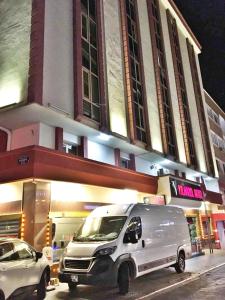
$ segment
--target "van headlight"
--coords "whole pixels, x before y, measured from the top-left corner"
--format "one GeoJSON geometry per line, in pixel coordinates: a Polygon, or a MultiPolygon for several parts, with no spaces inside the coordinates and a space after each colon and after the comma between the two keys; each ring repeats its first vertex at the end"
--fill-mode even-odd
{"type": "Polygon", "coordinates": [[[114,253],[117,247],[115,246],[112,247],[104,248],[97,251],[94,256],[101,256],[110,255],[114,253]]]}

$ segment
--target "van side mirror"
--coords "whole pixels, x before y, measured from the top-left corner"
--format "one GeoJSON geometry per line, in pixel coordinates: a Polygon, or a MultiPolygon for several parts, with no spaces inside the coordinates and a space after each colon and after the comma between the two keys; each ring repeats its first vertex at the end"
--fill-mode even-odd
{"type": "Polygon", "coordinates": [[[130,243],[134,244],[138,242],[138,235],[136,231],[128,231],[130,232],[126,232],[124,238],[123,242],[126,243],[130,243]]]}
{"type": "Polygon", "coordinates": [[[41,252],[36,252],[36,263],[41,257],[42,259],[43,253],[41,252]]]}

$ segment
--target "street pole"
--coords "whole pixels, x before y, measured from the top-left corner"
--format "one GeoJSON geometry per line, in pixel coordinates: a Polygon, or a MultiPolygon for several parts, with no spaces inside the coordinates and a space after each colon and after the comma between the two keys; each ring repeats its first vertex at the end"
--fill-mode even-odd
{"type": "Polygon", "coordinates": [[[203,196],[204,194],[204,199],[203,199],[205,211],[206,219],[207,230],[208,238],[208,242],[210,253],[210,254],[213,253],[213,249],[211,241],[211,232],[210,223],[210,219],[208,215],[206,204],[205,197],[206,193],[204,191],[203,196]]]}

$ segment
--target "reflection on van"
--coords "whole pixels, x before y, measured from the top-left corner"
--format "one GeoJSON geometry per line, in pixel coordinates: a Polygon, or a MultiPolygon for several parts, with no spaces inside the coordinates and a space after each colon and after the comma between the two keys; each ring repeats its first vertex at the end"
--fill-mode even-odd
{"type": "Polygon", "coordinates": [[[52,221],[52,238],[53,258],[53,262],[58,262],[65,248],[68,244],[73,238],[74,235],[82,224],[84,222],[85,218],[80,218],[76,217],[72,218],[63,218],[57,217],[59,218],[53,218],[52,221]]]}

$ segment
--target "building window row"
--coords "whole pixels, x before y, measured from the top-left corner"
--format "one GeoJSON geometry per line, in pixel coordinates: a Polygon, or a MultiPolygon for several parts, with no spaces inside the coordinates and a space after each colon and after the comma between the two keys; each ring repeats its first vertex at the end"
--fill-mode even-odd
{"type": "Polygon", "coordinates": [[[82,31],[81,37],[82,55],[82,82],[83,110],[83,114],[88,117],[95,121],[100,122],[100,110],[99,87],[98,53],[97,34],[97,22],[96,5],[95,0],[81,0],[81,23],[82,31]]]}
{"type": "Polygon", "coordinates": [[[220,126],[220,123],[218,114],[215,113],[212,109],[213,108],[207,107],[207,111],[208,115],[210,118],[212,120],[218,125],[220,126]]]}
{"type": "Polygon", "coordinates": [[[211,132],[211,136],[213,144],[220,149],[220,150],[225,152],[225,141],[216,134],[213,132],[211,132]]]}
{"type": "Polygon", "coordinates": [[[175,18],[171,14],[167,9],[167,16],[169,32],[171,47],[173,62],[175,74],[175,78],[177,91],[179,108],[181,119],[181,125],[184,138],[184,142],[187,161],[188,164],[196,167],[197,162],[196,157],[194,141],[192,128],[190,115],[188,99],[187,94],[184,74],[183,65],[180,47],[178,32],[175,18]]]}
{"type": "Polygon", "coordinates": [[[164,46],[162,29],[159,8],[157,0],[148,0],[147,2],[152,43],[153,50],[154,66],[155,69],[157,94],[159,106],[160,120],[162,135],[163,140],[164,152],[169,155],[176,159],[178,155],[177,152],[176,138],[174,124],[170,91],[167,68],[166,63],[165,50],[164,46]]]}
{"type": "MultiPolygon", "coordinates": [[[[132,141],[140,141],[145,146],[150,144],[148,117],[147,106],[145,92],[142,53],[140,38],[137,2],[136,0],[120,0],[122,37],[124,54],[125,75],[127,94],[127,102],[129,130],[130,137],[132,141]]],[[[105,118],[103,108],[106,109],[107,105],[102,98],[102,89],[104,82],[103,66],[101,65],[104,60],[99,38],[102,33],[99,25],[101,1],[91,0],[80,0],[80,19],[81,65],[82,89],[81,93],[82,101],[80,111],[82,115],[94,121],[101,127],[102,119],[105,118]]],[[[174,160],[178,160],[178,153],[174,120],[166,58],[163,34],[158,0],[147,0],[148,15],[153,51],[153,57],[159,112],[160,123],[164,153],[174,160]]],[[[171,44],[174,55],[174,65],[176,65],[177,75],[177,82],[179,82],[179,104],[182,123],[186,154],[188,164],[196,167],[197,163],[192,129],[182,61],[175,19],[169,16],[169,26],[171,33],[171,44]]],[[[204,116],[202,118],[203,128],[205,124],[204,116]]],[[[203,135],[208,134],[202,129],[203,135]]],[[[79,54],[75,59],[79,59],[79,54]]],[[[104,126],[108,126],[106,121],[104,126]]]]}

